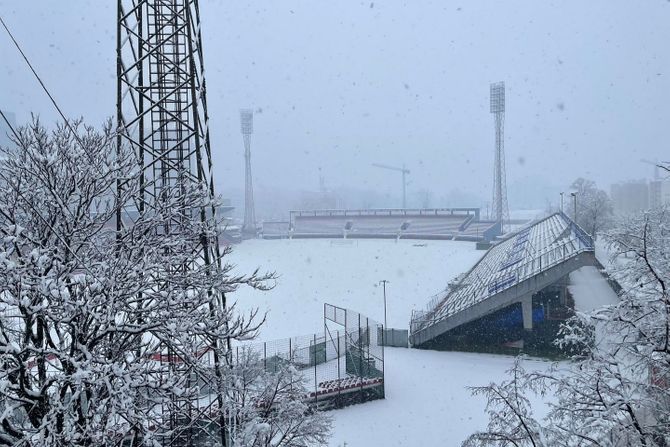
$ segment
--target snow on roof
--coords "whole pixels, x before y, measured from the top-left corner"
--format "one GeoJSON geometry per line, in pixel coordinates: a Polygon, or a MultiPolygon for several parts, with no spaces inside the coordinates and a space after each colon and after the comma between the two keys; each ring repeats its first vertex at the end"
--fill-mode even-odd
{"type": "Polygon", "coordinates": [[[445,295],[440,299],[432,299],[425,311],[416,313],[413,317],[413,327],[420,328],[456,314],[568,258],[586,250],[593,250],[593,240],[585,232],[563,213],[555,213],[512,234],[489,250],[475,266],[449,287],[445,295]]]}

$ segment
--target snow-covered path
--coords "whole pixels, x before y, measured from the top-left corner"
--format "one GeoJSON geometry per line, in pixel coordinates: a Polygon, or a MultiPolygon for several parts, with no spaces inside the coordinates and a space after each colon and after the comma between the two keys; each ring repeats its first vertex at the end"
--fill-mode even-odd
{"type": "MultiPolygon", "coordinates": [[[[472,397],[467,387],[478,386],[501,380],[506,370],[512,366],[514,357],[500,355],[431,351],[397,348],[386,348],[386,399],[330,412],[334,417],[334,432],[330,445],[334,447],[409,446],[440,446],[445,447],[458,446],[471,433],[486,426],[487,418],[484,412],[485,400],[481,397],[472,397]]],[[[548,362],[528,360],[525,366],[530,369],[542,369],[549,366],[548,362]]]]}

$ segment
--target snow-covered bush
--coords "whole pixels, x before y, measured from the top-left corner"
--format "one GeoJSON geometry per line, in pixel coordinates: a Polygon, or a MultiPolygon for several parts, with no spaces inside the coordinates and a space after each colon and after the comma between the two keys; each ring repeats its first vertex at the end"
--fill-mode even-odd
{"type": "Polygon", "coordinates": [[[331,426],[331,420],[325,413],[319,412],[305,402],[305,397],[308,392],[303,375],[290,363],[277,363],[272,371],[267,371],[261,358],[251,350],[242,349],[237,362],[230,375],[227,388],[227,399],[233,410],[236,426],[233,431],[234,445],[242,447],[296,447],[312,445],[326,445],[331,426]]]}

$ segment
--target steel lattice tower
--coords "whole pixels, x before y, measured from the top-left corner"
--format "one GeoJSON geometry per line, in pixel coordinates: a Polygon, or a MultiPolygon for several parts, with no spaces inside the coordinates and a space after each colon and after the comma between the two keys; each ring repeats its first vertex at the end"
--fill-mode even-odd
{"type": "Polygon", "coordinates": [[[244,221],[242,231],[246,234],[255,236],[257,232],[255,214],[255,209],[253,191],[252,173],[251,166],[251,136],[253,132],[253,110],[249,109],[244,109],[240,111],[241,128],[241,132],[243,136],[245,152],[244,151],[245,161],[245,206],[244,221]]]}
{"type": "Polygon", "coordinates": [[[509,220],[509,213],[506,188],[506,175],[504,145],[505,94],[505,87],[504,82],[490,84],[490,112],[494,114],[495,130],[495,147],[494,168],[492,209],[495,220],[501,223],[501,230],[506,220],[509,220]]]}
{"type": "MultiPolygon", "coordinates": [[[[188,184],[205,186],[211,198],[214,193],[205,85],[198,0],[118,0],[117,35],[117,105],[118,145],[127,144],[134,149],[140,164],[139,192],[117,217],[117,226],[119,230],[132,225],[138,215],[151,212],[158,204],[167,188],[177,191],[188,184]]],[[[220,433],[219,439],[225,439],[223,419],[207,421],[207,427],[203,428],[191,422],[199,421],[215,407],[224,408],[221,394],[216,402],[202,403],[172,395],[173,403],[162,413],[171,419],[164,428],[171,435],[164,441],[168,445],[191,445],[206,430],[220,433]]],[[[221,257],[217,236],[206,234],[204,229],[196,256],[198,268],[221,269],[221,257]]],[[[205,228],[211,228],[216,218],[214,204],[195,211],[185,204],[183,211],[200,220],[205,228]]],[[[181,374],[195,385],[211,379],[204,377],[191,378],[196,374],[181,362],[169,360],[174,353],[168,352],[168,368],[174,374],[181,374]]],[[[181,221],[177,218],[166,225],[164,231],[179,235],[181,221]]],[[[225,306],[225,295],[213,297],[212,305],[225,306]]],[[[217,377],[221,378],[219,357],[214,348],[214,359],[217,377]]],[[[196,268],[196,265],[183,265],[182,269],[196,268]]],[[[203,340],[204,346],[215,347],[211,343],[203,340]]],[[[169,270],[166,277],[169,282],[169,270]]]]}

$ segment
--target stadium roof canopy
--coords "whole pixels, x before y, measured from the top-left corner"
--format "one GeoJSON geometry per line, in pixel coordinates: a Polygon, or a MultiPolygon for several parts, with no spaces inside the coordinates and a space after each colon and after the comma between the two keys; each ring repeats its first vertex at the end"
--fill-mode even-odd
{"type": "Polygon", "coordinates": [[[433,297],[424,311],[415,311],[412,316],[411,333],[415,346],[459,325],[469,322],[530,296],[576,268],[595,263],[593,239],[563,213],[555,213],[518,231],[492,247],[475,266],[452,282],[445,291],[433,297]]]}

